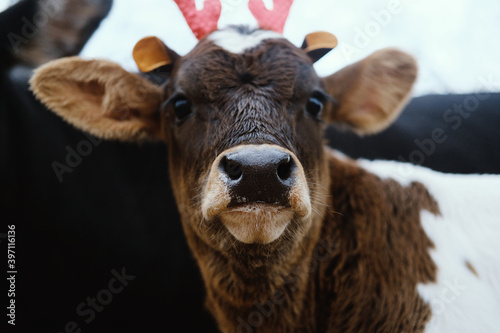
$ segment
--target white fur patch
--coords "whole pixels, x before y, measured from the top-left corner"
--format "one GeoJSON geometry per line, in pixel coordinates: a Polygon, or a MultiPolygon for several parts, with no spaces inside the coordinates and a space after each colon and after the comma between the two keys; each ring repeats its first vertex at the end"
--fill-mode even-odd
{"type": "Polygon", "coordinates": [[[264,40],[273,39],[283,39],[284,37],[280,34],[276,32],[263,30],[257,30],[249,35],[241,33],[234,29],[228,29],[216,31],[209,35],[208,39],[218,46],[234,54],[240,54],[249,49],[260,45],[264,40]]]}
{"type": "Polygon", "coordinates": [[[444,174],[413,165],[389,161],[372,161],[360,160],[359,165],[382,178],[392,178],[404,185],[417,181],[423,184],[438,203],[441,215],[437,216],[427,211],[422,211],[421,218],[423,228],[436,247],[430,250],[430,254],[438,269],[437,279],[436,283],[418,285],[418,293],[431,306],[432,316],[426,328],[426,333],[449,332],[499,332],[500,320],[500,175],[464,175],[444,174]],[[468,262],[477,273],[477,277],[467,266],[468,262]]]}

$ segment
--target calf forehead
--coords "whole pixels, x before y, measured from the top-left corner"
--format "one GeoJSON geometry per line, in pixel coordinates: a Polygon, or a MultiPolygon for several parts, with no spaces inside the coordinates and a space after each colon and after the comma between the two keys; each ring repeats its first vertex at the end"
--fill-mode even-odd
{"type": "Polygon", "coordinates": [[[301,94],[308,94],[311,89],[318,88],[320,82],[307,55],[278,34],[270,31],[257,30],[253,31],[237,29],[216,31],[206,39],[200,42],[183,60],[179,68],[175,82],[177,87],[189,93],[207,98],[212,101],[219,101],[224,100],[224,95],[236,97],[235,93],[240,92],[254,94],[279,100],[288,100],[295,96],[299,98],[301,94]]]}
{"type": "Polygon", "coordinates": [[[238,28],[232,28],[224,30],[220,30],[213,33],[207,38],[213,42],[213,43],[234,54],[240,54],[249,49],[256,47],[264,41],[270,39],[275,39],[279,40],[284,38],[283,36],[273,31],[261,30],[250,30],[240,27],[238,28]]]}

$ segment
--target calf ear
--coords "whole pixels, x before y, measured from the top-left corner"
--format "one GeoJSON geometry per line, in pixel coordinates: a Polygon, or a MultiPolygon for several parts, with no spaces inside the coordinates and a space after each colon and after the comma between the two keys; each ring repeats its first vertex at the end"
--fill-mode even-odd
{"type": "Polygon", "coordinates": [[[102,138],[133,142],[160,139],[160,119],[158,111],[163,97],[162,89],[139,76],[128,72],[115,63],[103,60],[85,60],[78,57],[69,57],[50,62],[36,70],[30,82],[31,88],[37,98],[49,108],[68,122],[80,129],[102,138]]]}
{"type": "Polygon", "coordinates": [[[334,122],[347,125],[359,134],[369,134],[379,132],[391,124],[399,114],[409,97],[417,75],[417,64],[413,57],[403,52],[393,49],[383,49],[372,54],[366,58],[343,69],[334,74],[323,79],[326,92],[336,100],[328,104],[323,114],[326,122],[334,122]]]}

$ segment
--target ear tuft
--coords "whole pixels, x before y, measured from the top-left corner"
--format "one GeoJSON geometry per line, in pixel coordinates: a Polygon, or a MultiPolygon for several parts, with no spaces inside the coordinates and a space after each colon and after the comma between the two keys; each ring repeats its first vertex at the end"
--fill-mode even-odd
{"type": "Polygon", "coordinates": [[[162,66],[168,65],[172,63],[174,59],[171,58],[169,50],[165,45],[159,38],[152,36],[141,39],[137,42],[133,50],[133,57],[138,67],[141,72],[149,72],[162,66]]]}
{"type": "Polygon", "coordinates": [[[324,115],[326,121],[347,125],[358,134],[371,134],[379,132],[387,127],[395,120],[410,97],[412,88],[417,76],[417,64],[413,57],[399,50],[387,48],[375,52],[366,58],[345,68],[330,76],[323,79],[327,93],[340,102],[336,105],[330,104],[324,115]]]}
{"type": "Polygon", "coordinates": [[[137,142],[162,139],[161,135],[160,122],[158,110],[163,99],[163,90],[158,86],[154,85],[138,75],[126,71],[117,64],[103,60],[85,60],[78,57],[70,57],[51,61],[36,70],[30,81],[31,89],[37,98],[50,109],[69,123],[82,130],[101,138],[132,142],[137,142]]]}
{"type": "Polygon", "coordinates": [[[301,48],[306,52],[313,62],[313,63],[317,61],[338,45],[338,41],[335,35],[327,32],[320,31],[308,34],[305,38],[301,48]]]}

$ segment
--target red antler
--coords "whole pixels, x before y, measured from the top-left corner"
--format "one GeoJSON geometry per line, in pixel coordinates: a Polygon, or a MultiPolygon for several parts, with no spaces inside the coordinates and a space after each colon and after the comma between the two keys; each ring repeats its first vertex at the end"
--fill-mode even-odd
{"type": "Polygon", "coordinates": [[[276,32],[283,33],[284,26],[291,6],[294,0],[273,0],[274,6],[273,10],[267,10],[262,0],[250,0],[248,6],[253,15],[258,22],[261,28],[268,29],[272,30],[276,32]]]}
{"type": "Polygon", "coordinates": [[[221,12],[221,4],[219,0],[205,0],[203,9],[199,12],[196,8],[194,0],[174,0],[183,14],[189,26],[197,39],[201,39],[216,29],[221,12]]]}

